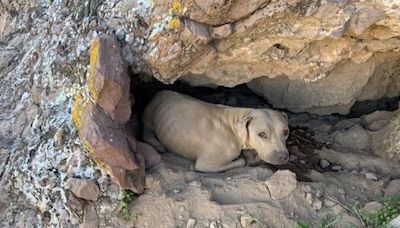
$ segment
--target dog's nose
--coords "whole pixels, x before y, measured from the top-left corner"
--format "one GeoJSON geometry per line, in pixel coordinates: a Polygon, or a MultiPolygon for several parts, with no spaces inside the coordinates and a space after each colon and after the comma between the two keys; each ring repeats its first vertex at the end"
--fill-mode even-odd
{"type": "Polygon", "coordinates": [[[278,158],[279,163],[284,164],[286,164],[289,160],[289,154],[284,152],[282,154],[281,152],[278,158]]]}

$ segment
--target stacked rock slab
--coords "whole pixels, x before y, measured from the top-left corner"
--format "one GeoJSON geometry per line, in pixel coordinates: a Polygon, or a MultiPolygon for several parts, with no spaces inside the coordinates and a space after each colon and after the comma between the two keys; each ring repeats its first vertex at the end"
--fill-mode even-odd
{"type": "Polygon", "coordinates": [[[149,47],[146,57],[157,78],[164,82],[171,83],[179,79],[195,86],[221,86],[232,87],[246,82],[252,90],[264,97],[276,108],[284,108],[294,112],[306,112],[320,114],[349,113],[353,104],[358,101],[375,100],[386,97],[395,97],[400,95],[400,60],[399,53],[400,43],[398,38],[400,34],[400,5],[398,1],[373,0],[369,1],[336,1],[264,0],[236,1],[204,0],[173,0],[165,1],[155,0],[152,5],[151,14],[147,20],[151,31],[147,43],[149,47]]]}
{"type": "Polygon", "coordinates": [[[131,115],[130,84],[130,79],[127,73],[127,67],[121,57],[119,45],[114,37],[108,36],[104,36],[93,41],[90,53],[90,71],[87,83],[88,94],[82,91],[76,95],[74,102],[72,117],[80,138],[92,158],[96,161],[98,165],[110,175],[113,181],[117,183],[122,189],[129,189],[136,193],[142,193],[144,188],[144,175],[145,161],[143,156],[137,152],[136,147],[137,142],[134,136],[129,133],[125,127],[131,115]]]}

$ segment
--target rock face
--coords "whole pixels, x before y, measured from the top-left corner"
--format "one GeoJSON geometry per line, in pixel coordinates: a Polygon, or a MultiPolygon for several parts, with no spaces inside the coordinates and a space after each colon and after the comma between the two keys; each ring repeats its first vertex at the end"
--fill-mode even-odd
{"type": "Polygon", "coordinates": [[[385,158],[385,159],[394,163],[400,165],[400,111],[398,110],[392,117],[389,122],[385,125],[383,125],[380,129],[376,131],[370,132],[371,138],[371,149],[378,155],[385,158]]]}
{"type": "Polygon", "coordinates": [[[144,175],[145,161],[143,156],[136,151],[136,139],[126,130],[124,125],[128,122],[131,113],[130,90],[130,79],[127,74],[127,68],[122,60],[118,43],[113,37],[105,36],[93,41],[91,49],[89,78],[87,83],[89,92],[93,100],[83,93],[77,93],[73,110],[72,117],[77,128],[80,138],[90,154],[103,169],[110,174],[113,180],[122,188],[129,189],[137,193],[142,193],[144,189],[144,175]]]}
{"type": "Polygon", "coordinates": [[[128,75],[128,69],[121,57],[119,45],[114,37],[102,37],[104,38],[97,39],[93,41],[91,49],[89,76],[88,83],[89,91],[95,103],[99,105],[111,118],[114,121],[118,124],[126,124],[130,118],[131,114],[130,85],[130,79],[128,75]]]}
{"type": "Polygon", "coordinates": [[[277,108],[286,108],[295,112],[308,112],[322,114],[338,113],[347,114],[354,102],[400,95],[400,80],[398,76],[400,71],[399,56],[398,52],[400,43],[396,37],[400,35],[399,4],[393,1],[376,0],[365,3],[350,1],[267,1],[263,0],[241,1],[209,1],[188,0],[171,2],[155,1],[148,22],[152,31],[149,37],[148,61],[159,79],[165,82],[172,82],[179,78],[193,85],[219,85],[231,87],[246,82],[252,90],[265,97],[277,108]]]}
{"type": "MultiPolygon", "coordinates": [[[[168,83],[179,78],[193,85],[230,86],[246,83],[256,92],[270,99],[275,107],[286,107],[295,112],[305,111],[317,113],[346,113],[354,101],[396,96],[399,88],[399,4],[395,1],[374,0],[370,1],[336,1],[261,0],[205,1],[201,0],[135,1],[130,0],[106,1],[95,0],[25,1],[0,0],[0,157],[0,227],[25,227],[35,225],[50,227],[77,227],[83,222],[82,227],[126,227],[115,208],[120,188],[142,192],[144,167],[154,165],[159,158],[149,147],[138,142],[123,127],[130,115],[129,79],[116,77],[126,74],[126,66],[114,51],[122,45],[122,57],[134,73],[146,73],[168,83]],[[70,176],[85,180],[94,180],[104,194],[93,203],[75,197],[65,185],[70,176]],[[93,54],[90,81],[86,80],[91,40],[114,33],[118,42],[113,37],[104,50],[100,40],[97,58],[93,54]],[[75,128],[71,116],[75,104],[80,104],[75,120],[82,124],[75,128]],[[111,184],[110,176],[119,186],[111,184]],[[81,90],[90,87],[86,94],[81,90]],[[98,162],[97,167],[92,158],[98,162]]],[[[147,181],[150,189],[135,207],[141,216],[140,221],[153,227],[162,227],[150,211],[154,210],[168,220],[171,227],[177,225],[174,219],[183,215],[182,222],[194,216],[198,225],[204,225],[232,215],[230,227],[238,223],[237,213],[243,203],[253,204],[269,200],[264,183],[249,177],[268,177],[265,169],[248,169],[243,177],[243,170],[235,170],[238,178],[229,179],[222,173],[218,178],[209,178],[186,170],[177,175],[176,169],[169,169],[167,164],[163,164],[161,171],[147,181]],[[205,179],[204,188],[196,184],[171,197],[170,192],[187,184],[188,179],[205,179]],[[188,212],[197,212],[190,215],[181,212],[182,201],[188,212]],[[248,198],[229,198],[246,193],[248,198]],[[211,199],[220,201],[223,205],[216,205],[211,199]]],[[[390,116],[367,116],[362,124],[370,137],[370,150],[392,161],[399,161],[399,135],[400,117],[398,113],[390,116]]],[[[292,216],[286,218],[286,207],[271,206],[261,210],[254,208],[258,218],[268,214],[279,219],[265,221],[268,226],[293,226],[292,216]]],[[[230,105],[252,103],[250,98],[227,99],[230,105]]],[[[377,185],[368,185],[369,197],[377,196],[377,185]]],[[[286,197],[284,205],[291,204],[292,197],[286,197]]],[[[349,154],[342,154],[343,160],[349,160],[349,154]]],[[[321,217],[313,212],[312,217],[321,217]]],[[[334,164],[339,163],[327,157],[334,164]]]]}

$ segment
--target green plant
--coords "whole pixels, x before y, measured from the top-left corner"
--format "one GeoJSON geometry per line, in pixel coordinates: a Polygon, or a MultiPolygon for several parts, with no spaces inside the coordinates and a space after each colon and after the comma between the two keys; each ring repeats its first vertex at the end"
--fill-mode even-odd
{"type": "Polygon", "coordinates": [[[319,226],[319,228],[329,228],[333,227],[333,225],[337,223],[342,217],[342,215],[335,215],[327,214],[321,221],[321,222],[319,226]]]}
{"type": "Polygon", "coordinates": [[[125,190],[120,193],[119,209],[120,208],[122,215],[125,220],[127,220],[132,217],[130,212],[129,205],[133,200],[134,198],[134,194],[132,191],[128,190],[125,190]]]}
{"type": "Polygon", "coordinates": [[[310,225],[306,223],[301,221],[297,221],[295,227],[296,228],[310,228],[311,226],[310,225]]]}
{"type": "Polygon", "coordinates": [[[395,196],[386,198],[383,199],[383,206],[375,212],[370,214],[364,212],[364,216],[365,222],[369,227],[386,227],[390,221],[397,217],[400,213],[400,195],[395,196]]]}

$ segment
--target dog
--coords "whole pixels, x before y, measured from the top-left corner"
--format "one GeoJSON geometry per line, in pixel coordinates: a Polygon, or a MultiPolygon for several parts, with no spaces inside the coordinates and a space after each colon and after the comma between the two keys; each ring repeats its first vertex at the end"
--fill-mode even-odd
{"type": "Polygon", "coordinates": [[[286,143],[289,133],[288,120],[286,115],[277,111],[265,109],[240,108],[207,103],[191,97],[168,90],[164,90],[157,93],[146,107],[143,116],[144,127],[142,140],[151,145],[160,153],[170,151],[195,162],[195,170],[202,172],[221,172],[231,169],[245,166],[247,161],[243,158],[238,158],[242,150],[247,149],[255,150],[262,161],[272,164],[284,164],[288,162],[289,155],[286,143]]]}

